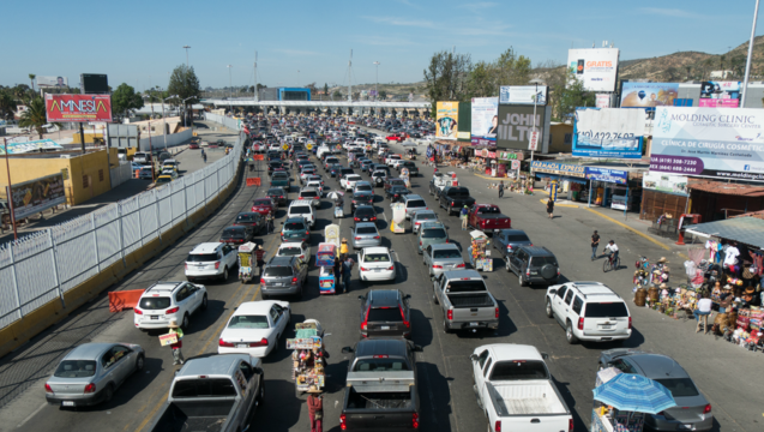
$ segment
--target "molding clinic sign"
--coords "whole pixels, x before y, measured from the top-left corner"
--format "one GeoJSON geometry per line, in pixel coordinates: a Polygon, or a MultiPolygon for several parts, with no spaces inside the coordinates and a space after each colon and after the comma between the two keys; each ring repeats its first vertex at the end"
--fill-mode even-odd
{"type": "Polygon", "coordinates": [[[471,104],[471,142],[472,146],[483,145],[491,147],[495,147],[498,124],[498,108],[499,100],[496,96],[486,98],[473,98],[471,104]]]}
{"type": "Polygon", "coordinates": [[[614,92],[615,89],[619,57],[619,49],[615,48],[591,48],[589,49],[570,49],[568,56],[568,64],[577,79],[582,80],[586,90],[598,92],[614,92]]]}
{"type": "Polygon", "coordinates": [[[84,95],[62,94],[52,94],[46,93],[45,98],[47,121],[51,123],[54,122],[112,122],[111,95],[84,95]]]}
{"type": "Polygon", "coordinates": [[[669,173],[673,174],[721,178],[764,182],[764,110],[740,108],[658,107],[656,111],[651,149],[650,171],[669,173]]]}
{"type": "Polygon", "coordinates": [[[545,85],[535,86],[500,86],[499,104],[522,105],[534,105],[534,100],[536,100],[536,105],[546,105],[547,101],[548,87],[545,85]]]}
{"type": "MultiPolygon", "coordinates": [[[[534,106],[499,105],[497,144],[498,149],[528,150],[530,134],[534,124],[534,106]]],[[[546,107],[538,106],[536,109],[536,115],[535,120],[536,128],[539,132],[539,151],[546,152],[549,144],[545,141],[549,130],[549,123],[548,114],[551,114],[551,110],[547,111],[546,107]]]]}
{"type": "Polygon", "coordinates": [[[645,130],[645,111],[638,109],[629,109],[607,108],[602,109],[590,108],[577,108],[575,115],[576,120],[574,130],[572,147],[574,156],[604,158],[640,159],[642,155],[642,140],[645,130]]]}

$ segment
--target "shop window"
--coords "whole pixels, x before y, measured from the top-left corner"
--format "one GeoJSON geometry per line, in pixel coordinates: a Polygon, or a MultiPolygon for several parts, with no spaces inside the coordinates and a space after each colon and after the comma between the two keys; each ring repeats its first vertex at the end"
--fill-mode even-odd
{"type": "Polygon", "coordinates": [[[570,133],[565,133],[564,138],[564,144],[572,144],[572,134],[570,133]]]}
{"type": "Polygon", "coordinates": [[[100,169],[99,172],[99,182],[103,182],[104,180],[104,174],[103,169],[100,169]]]}
{"type": "Polygon", "coordinates": [[[85,175],[82,177],[83,183],[83,188],[89,188],[90,186],[89,176],[85,175]]]}

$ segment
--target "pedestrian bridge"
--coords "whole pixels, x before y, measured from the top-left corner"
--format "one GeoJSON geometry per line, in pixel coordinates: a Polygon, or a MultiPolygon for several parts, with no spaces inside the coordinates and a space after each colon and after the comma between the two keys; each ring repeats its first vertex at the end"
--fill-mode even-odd
{"type": "Polygon", "coordinates": [[[369,101],[258,101],[239,99],[206,99],[201,101],[202,104],[214,106],[216,108],[234,107],[249,108],[260,108],[267,111],[278,108],[282,113],[291,112],[308,112],[312,111],[333,112],[387,112],[422,111],[431,109],[431,102],[391,102],[369,101]]]}

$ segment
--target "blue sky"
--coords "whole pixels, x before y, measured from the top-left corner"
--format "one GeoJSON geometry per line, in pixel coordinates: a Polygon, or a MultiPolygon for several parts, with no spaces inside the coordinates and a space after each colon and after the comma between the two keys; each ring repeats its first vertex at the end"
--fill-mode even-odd
{"type": "MultiPolygon", "coordinates": [[[[375,82],[375,61],[379,61],[379,82],[412,82],[422,80],[422,72],[434,52],[455,48],[458,53],[470,53],[473,60],[492,60],[509,47],[532,59],[534,65],[547,60],[565,63],[569,47],[583,48],[609,40],[621,49],[621,60],[658,56],[685,50],[721,53],[749,39],[755,0],[745,0],[722,4],[708,0],[636,1],[450,1],[388,0],[372,1],[224,1],[104,1],[80,0],[69,2],[38,0],[34,2],[3,1],[0,34],[4,42],[0,55],[0,84],[29,83],[28,74],[67,76],[71,85],[77,86],[80,73],[107,73],[112,88],[125,81],[140,91],[152,85],[166,86],[170,70],[187,60],[182,46],[190,44],[189,59],[203,86],[221,87],[229,84],[229,63],[233,85],[253,85],[254,51],[259,51],[258,81],[269,86],[292,86],[313,83],[346,85],[349,51],[353,48],[353,84],[375,82]]],[[[757,34],[764,33],[764,11],[761,11],[757,34]]]]}

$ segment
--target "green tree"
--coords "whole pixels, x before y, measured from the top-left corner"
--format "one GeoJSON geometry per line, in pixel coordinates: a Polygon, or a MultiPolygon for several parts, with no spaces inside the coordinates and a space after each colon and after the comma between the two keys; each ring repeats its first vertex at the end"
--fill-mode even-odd
{"type": "Polygon", "coordinates": [[[139,94],[135,93],[134,88],[126,83],[121,83],[112,95],[112,111],[114,115],[127,115],[129,110],[138,109],[142,108],[144,104],[143,98],[139,94]]]}
{"type": "Polygon", "coordinates": [[[336,90],[333,94],[332,96],[338,98],[342,99],[342,92],[340,90],[336,90]]]}
{"type": "Polygon", "coordinates": [[[425,82],[425,88],[432,105],[432,112],[435,113],[437,101],[465,101],[469,99],[467,91],[467,82],[469,73],[472,68],[471,58],[469,54],[456,54],[446,51],[434,53],[431,59],[428,68],[423,71],[425,82]]]}
{"type": "Polygon", "coordinates": [[[30,80],[32,90],[34,90],[35,86],[34,85],[34,81],[36,77],[36,75],[34,74],[30,74],[28,75],[30,80]]]}
{"type": "Polygon", "coordinates": [[[522,55],[518,56],[511,47],[499,56],[495,63],[495,69],[493,86],[498,93],[498,87],[502,85],[525,85],[528,83],[531,71],[531,63],[530,59],[522,55]]]}
{"type": "Polygon", "coordinates": [[[496,95],[498,92],[498,88],[494,86],[493,79],[494,69],[492,65],[483,61],[476,63],[469,74],[467,84],[467,91],[470,97],[488,97],[496,95]]]}
{"type": "Polygon", "coordinates": [[[42,98],[36,97],[31,100],[27,105],[27,110],[22,113],[19,122],[19,127],[26,128],[28,127],[33,129],[37,132],[39,139],[43,138],[44,131],[43,127],[47,122],[45,104],[42,98]]]}
{"type": "Polygon", "coordinates": [[[184,103],[186,110],[188,105],[197,102],[201,94],[201,89],[199,81],[194,71],[193,67],[188,67],[184,64],[175,68],[171,75],[168,87],[168,95],[177,95],[181,101],[190,97],[191,99],[185,101],[184,103]]]}
{"type": "Polygon", "coordinates": [[[13,95],[10,89],[2,89],[0,92],[0,118],[8,119],[12,118],[17,106],[16,100],[13,95]]]}
{"type": "Polygon", "coordinates": [[[567,85],[555,90],[557,94],[553,111],[556,107],[556,112],[558,120],[563,121],[567,120],[574,114],[577,107],[591,107],[595,106],[595,94],[585,89],[583,81],[578,79],[573,71],[568,71],[566,76],[567,85]]]}
{"type": "Polygon", "coordinates": [[[379,98],[382,100],[386,100],[387,96],[387,91],[383,90],[380,90],[379,93],[379,98]]]}

